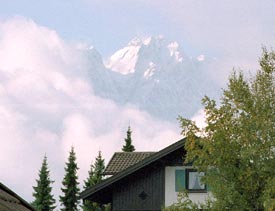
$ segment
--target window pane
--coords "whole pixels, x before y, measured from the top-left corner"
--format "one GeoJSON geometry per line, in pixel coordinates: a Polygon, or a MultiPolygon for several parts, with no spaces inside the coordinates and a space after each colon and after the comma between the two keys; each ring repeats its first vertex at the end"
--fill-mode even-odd
{"type": "Polygon", "coordinates": [[[175,173],[175,186],[176,192],[184,191],[186,189],[185,182],[185,170],[176,170],[175,173]]]}
{"type": "Polygon", "coordinates": [[[188,179],[189,177],[188,185],[188,189],[193,190],[198,190],[205,189],[205,184],[202,184],[201,181],[201,177],[205,175],[204,174],[202,171],[201,173],[195,172],[189,172],[188,179]]]}

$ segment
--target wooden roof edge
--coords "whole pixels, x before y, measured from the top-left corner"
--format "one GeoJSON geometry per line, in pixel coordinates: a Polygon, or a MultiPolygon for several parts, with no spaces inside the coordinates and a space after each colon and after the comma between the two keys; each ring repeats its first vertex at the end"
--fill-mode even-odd
{"type": "Polygon", "coordinates": [[[33,211],[36,211],[35,208],[22,198],[13,191],[6,186],[2,183],[0,181],[0,188],[2,189],[9,194],[19,200],[22,205],[33,211]]]}
{"type": "Polygon", "coordinates": [[[184,146],[185,138],[182,139],[157,152],[148,157],[133,165],[121,171],[97,184],[93,186],[88,188],[79,194],[81,199],[85,199],[89,197],[89,195],[90,195],[114,183],[125,177],[146,166],[152,163],[165,156],[171,152],[176,150],[184,146]]]}

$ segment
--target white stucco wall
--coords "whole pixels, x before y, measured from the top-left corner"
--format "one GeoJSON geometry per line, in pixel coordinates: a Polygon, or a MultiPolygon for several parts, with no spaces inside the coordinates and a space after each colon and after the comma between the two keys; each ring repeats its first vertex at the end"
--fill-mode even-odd
{"type": "MultiPolygon", "coordinates": [[[[189,168],[191,168],[192,167],[176,166],[167,166],[165,169],[165,206],[169,206],[176,202],[177,202],[178,192],[175,191],[175,170],[181,170],[189,168]]],[[[206,193],[189,193],[189,198],[194,202],[204,202],[208,196],[208,194],[206,193]]]]}

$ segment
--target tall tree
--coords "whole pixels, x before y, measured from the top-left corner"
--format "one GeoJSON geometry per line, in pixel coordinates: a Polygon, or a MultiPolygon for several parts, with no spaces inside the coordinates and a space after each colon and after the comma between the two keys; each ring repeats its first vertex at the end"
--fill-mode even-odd
{"type": "Polygon", "coordinates": [[[131,136],[132,132],[130,127],[129,125],[127,132],[127,138],[125,138],[125,145],[123,145],[122,151],[127,152],[131,152],[135,151],[135,148],[132,144],[132,140],[131,136]]]}
{"type": "Polygon", "coordinates": [[[193,162],[193,164],[199,171],[206,172],[204,180],[211,188],[214,200],[212,202],[212,210],[251,211],[275,210],[275,146],[275,53],[263,49],[263,55],[260,61],[260,69],[257,71],[256,76],[246,80],[243,74],[234,72],[229,79],[228,86],[224,91],[219,104],[205,96],[203,100],[205,109],[207,126],[201,130],[191,121],[180,117],[183,130],[183,135],[187,137],[186,145],[187,155],[187,162],[193,162]],[[199,139],[197,134],[201,134],[199,139]]]}
{"type": "Polygon", "coordinates": [[[32,203],[32,204],[36,209],[38,211],[53,211],[55,208],[55,200],[52,194],[51,195],[52,189],[51,184],[54,181],[50,180],[50,171],[48,170],[48,166],[47,159],[46,155],[45,155],[43,160],[41,169],[39,171],[39,179],[36,180],[37,184],[38,185],[33,187],[34,191],[33,195],[35,199],[32,203]]]}
{"type": "Polygon", "coordinates": [[[63,211],[75,211],[78,209],[79,197],[79,192],[80,190],[78,186],[79,185],[77,173],[78,167],[76,161],[76,155],[72,146],[69,154],[68,161],[66,164],[65,171],[66,173],[62,182],[63,188],[61,188],[62,191],[64,195],[60,197],[60,201],[62,206],[64,206],[60,209],[63,211]]]}
{"type": "MultiPolygon", "coordinates": [[[[90,169],[88,173],[88,177],[84,182],[84,189],[86,189],[102,181],[103,179],[103,173],[105,169],[105,165],[104,160],[102,156],[101,151],[99,151],[95,161],[93,165],[92,163],[90,166],[90,169]]],[[[101,210],[101,208],[97,203],[93,203],[87,200],[88,201],[84,201],[83,208],[84,211],[96,211],[101,210]]]]}

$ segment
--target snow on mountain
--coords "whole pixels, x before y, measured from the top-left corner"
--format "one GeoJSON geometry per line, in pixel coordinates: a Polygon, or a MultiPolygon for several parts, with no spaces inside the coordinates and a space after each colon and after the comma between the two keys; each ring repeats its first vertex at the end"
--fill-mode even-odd
{"type": "Polygon", "coordinates": [[[141,46],[139,42],[137,41],[135,42],[133,41],[129,43],[128,46],[121,49],[111,56],[109,60],[105,64],[107,68],[125,75],[130,73],[134,73],[135,71],[135,67],[138,57],[138,53],[141,46]]]}
{"type": "Polygon", "coordinates": [[[135,38],[129,42],[127,46],[117,51],[103,64],[102,59],[93,49],[86,53],[91,57],[90,77],[96,94],[115,101],[120,104],[131,104],[145,111],[158,118],[170,121],[176,121],[178,115],[189,117],[193,116],[201,107],[201,98],[206,94],[212,96],[217,95],[217,88],[213,82],[208,79],[207,72],[207,65],[212,62],[203,55],[193,59],[188,57],[183,54],[180,46],[177,42],[170,42],[160,36],[143,39],[135,38]]]}
{"type": "MultiPolygon", "coordinates": [[[[161,35],[156,37],[150,37],[143,39],[135,38],[129,42],[127,46],[119,50],[112,55],[105,63],[106,68],[111,70],[115,72],[118,72],[124,75],[130,74],[136,72],[140,56],[144,59],[146,57],[151,58],[153,57],[156,63],[160,63],[162,59],[166,60],[171,59],[177,62],[183,62],[183,57],[179,50],[179,43],[175,42],[168,43],[161,35]]],[[[155,62],[148,61],[147,66],[150,67],[150,64],[155,62]]],[[[149,75],[145,74],[145,77],[147,77],[149,75]]]]}
{"type": "Polygon", "coordinates": [[[205,55],[199,55],[197,58],[198,61],[201,62],[205,60],[205,55]]]}
{"type": "Polygon", "coordinates": [[[171,43],[167,46],[170,52],[170,56],[174,56],[176,61],[181,62],[183,61],[183,58],[179,50],[179,44],[177,42],[173,42],[171,43]]]}
{"type": "Polygon", "coordinates": [[[153,76],[156,70],[156,65],[152,62],[150,62],[147,69],[145,71],[143,75],[146,79],[148,79],[153,76]]]}

